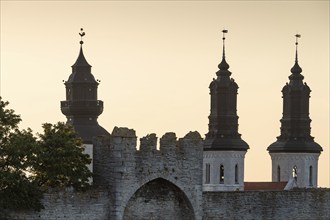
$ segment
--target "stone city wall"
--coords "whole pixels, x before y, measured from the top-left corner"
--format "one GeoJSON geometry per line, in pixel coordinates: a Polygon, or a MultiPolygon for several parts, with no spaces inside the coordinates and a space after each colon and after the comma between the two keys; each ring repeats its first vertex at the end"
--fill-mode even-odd
{"type": "Polygon", "coordinates": [[[90,190],[86,192],[74,192],[69,190],[57,191],[49,192],[44,194],[44,198],[42,200],[44,207],[40,212],[30,211],[14,211],[9,219],[14,220],[69,220],[73,219],[86,220],[96,220],[109,219],[109,196],[106,190],[102,190],[90,190]]]}
{"type": "Polygon", "coordinates": [[[265,192],[202,192],[203,149],[201,135],[197,132],[190,132],[183,138],[177,139],[175,133],[167,133],[161,137],[157,149],[157,138],[154,133],[141,138],[139,149],[137,149],[137,138],[134,130],[126,128],[115,128],[110,136],[95,138],[93,142],[93,182],[98,188],[84,192],[75,192],[68,190],[47,192],[44,196],[43,203],[46,208],[39,212],[29,211],[17,211],[12,213],[11,219],[28,220],[69,220],[74,219],[85,220],[125,220],[132,219],[136,220],[143,219],[195,220],[236,219],[329,219],[330,195],[330,189],[265,192]]]}
{"type": "MultiPolygon", "coordinates": [[[[267,192],[203,192],[203,220],[238,219],[276,219],[280,220],[285,219],[315,219],[326,220],[330,218],[330,189],[316,189],[312,190],[279,191],[267,192]]],[[[39,212],[27,211],[21,211],[13,213],[11,219],[28,220],[69,220],[73,219],[86,220],[110,220],[115,218],[109,216],[111,208],[109,201],[111,200],[106,189],[100,190],[92,190],[84,193],[64,192],[56,192],[46,193],[43,202],[46,208],[39,212]]],[[[129,219],[140,220],[144,219],[163,220],[174,220],[172,219],[185,220],[198,219],[198,216],[192,217],[191,206],[182,203],[182,192],[176,186],[166,183],[166,181],[159,183],[152,181],[149,187],[147,184],[139,189],[126,206],[125,216],[121,219],[129,219]],[[162,206],[168,212],[163,212],[161,216],[153,211],[162,206]]]]}
{"type": "Polygon", "coordinates": [[[100,185],[104,185],[110,188],[111,196],[113,199],[111,202],[112,206],[111,215],[111,219],[121,220],[124,215],[126,205],[136,192],[144,185],[153,180],[159,179],[166,180],[168,184],[174,184],[179,190],[183,192],[197,219],[201,219],[202,205],[202,167],[203,155],[202,138],[198,132],[190,132],[183,138],[177,139],[175,133],[169,132],[161,137],[159,143],[159,149],[157,149],[157,138],[155,134],[150,134],[144,137],[140,138],[140,146],[137,150],[137,138],[134,130],[126,128],[119,128],[115,127],[110,137],[101,138],[94,140],[94,165],[94,183],[100,185]]]}
{"type": "Polygon", "coordinates": [[[302,190],[286,191],[282,191],[262,192],[258,191],[232,192],[204,192],[203,197],[204,211],[203,220],[236,219],[252,219],[256,220],[271,219],[276,219],[280,220],[285,219],[305,220],[309,219],[318,220],[325,220],[330,219],[330,189],[302,190]]]}

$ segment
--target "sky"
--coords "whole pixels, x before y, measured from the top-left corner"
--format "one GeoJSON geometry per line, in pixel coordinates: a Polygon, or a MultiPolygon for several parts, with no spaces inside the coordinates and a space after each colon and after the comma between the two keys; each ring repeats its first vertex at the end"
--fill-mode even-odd
{"type": "Polygon", "coordinates": [[[92,72],[96,79],[101,80],[98,91],[98,98],[104,101],[104,112],[99,118],[99,123],[111,133],[114,126],[134,128],[139,138],[151,133],[156,133],[159,138],[167,132],[174,131],[178,137],[183,137],[187,132],[197,130],[203,137],[207,132],[210,107],[209,83],[216,77],[217,65],[221,62],[222,44],[222,29],[228,29],[226,40],[226,60],[230,66],[231,76],[239,84],[238,98],[239,132],[250,147],[245,158],[245,181],[271,181],[271,159],[266,149],[280,134],[280,120],[282,116],[282,99],[281,89],[289,80],[290,70],[294,63],[295,47],[295,34],[301,34],[299,41],[299,63],[303,70],[304,79],[311,88],[310,111],[312,135],[323,148],[319,161],[318,183],[320,187],[329,187],[329,36],[329,1],[5,1],[1,0],[0,23],[0,94],[22,118],[20,129],[29,127],[35,132],[42,132],[41,125],[46,122],[53,123],[67,120],[60,110],[60,101],[65,100],[65,88],[62,81],[67,80],[79,52],[80,28],[84,28],[85,34],[83,48],[86,59],[92,66],[92,72]]]}

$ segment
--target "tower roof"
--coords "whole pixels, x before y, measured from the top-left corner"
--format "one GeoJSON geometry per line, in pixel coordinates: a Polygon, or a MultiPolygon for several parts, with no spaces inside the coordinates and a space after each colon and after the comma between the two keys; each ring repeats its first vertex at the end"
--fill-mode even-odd
{"type": "Polygon", "coordinates": [[[212,81],[210,85],[211,103],[211,110],[209,118],[209,131],[206,135],[206,138],[204,142],[204,151],[247,151],[249,148],[248,144],[243,140],[238,132],[237,100],[237,92],[238,86],[234,80],[230,78],[231,72],[228,70],[229,66],[225,58],[225,33],[229,33],[227,30],[223,30],[223,41],[222,60],[218,66],[219,70],[217,73],[217,79],[212,81]]]}
{"type": "Polygon", "coordinates": [[[81,66],[91,67],[91,66],[87,61],[84,55],[82,45],[81,43],[80,50],[78,57],[76,61],[72,66],[73,67],[81,67],[79,66],[83,67],[81,66]]]}
{"type": "MultiPolygon", "coordinates": [[[[91,72],[91,67],[92,67],[87,61],[84,55],[82,46],[84,42],[82,41],[82,37],[85,36],[85,32],[78,33],[81,37],[80,45],[80,49],[78,57],[75,63],[71,66],[72,68],[72,73],[66,83],[90,83],[97,84],[97,82],[91,72]]],[[[83,29],[80,30],[83,31],[83,29]]]]}
{"type": "Polygon", "coordinates": [[[296,48],[295,61],[294,65],[291,69],[291,75],[289,76],[290,82],[285,85],[282,89],[284,106],[283,107],[283,116],[281,120],[281,135],[277,137],[277,141],[270,145],[267,150],[271,153],[274,152],[295,152],[318,153],[322,152],[322,147],[314,141],[314,139],[311,135],[311,129],[310,124],[311,120],[309,116],[309,107],[310,89],[306,83],[302,83],[305,76],[301,75],[302,70],[298,63],[298,40],[301,36],[296,33],[296,48]]]}

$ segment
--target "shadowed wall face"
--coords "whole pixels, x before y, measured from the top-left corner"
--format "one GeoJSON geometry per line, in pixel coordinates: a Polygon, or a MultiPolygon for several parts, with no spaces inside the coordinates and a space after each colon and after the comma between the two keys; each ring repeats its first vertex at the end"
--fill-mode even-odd
{"type": "Polygon", "coordinates": [[[182,191],[177,187],[171,183],[163,179],[157,179],[152,181],[151,181],[140,188],[133,196],[129,201],[126,207],[124,215],[124,220],[135,219],[133,220],[146,219],[171,219],[175,220],[186,219],[195,219],[193,210],[191,205],[182,191]]]}

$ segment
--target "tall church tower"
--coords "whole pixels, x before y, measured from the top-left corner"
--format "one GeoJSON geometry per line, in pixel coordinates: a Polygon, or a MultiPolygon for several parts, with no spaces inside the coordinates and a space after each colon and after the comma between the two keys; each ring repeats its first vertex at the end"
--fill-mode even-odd
{"type": "Polygon", "coordinates": [[[283,100],[283,115],[281,120],[281,133],[276,142],[270,145],[267,150],[269,151],[272,161],[272,182],[289,181],[295,181],[296,187],[317,188],[318,159],[322,149],[320,145],[316,143],[311,135],[311,128],[310,126],[311,120],[309,116],[309,100],[311,91],[309,87],[306,83],[302,83],[305,76],[301,75],[302,70],[298,63],[298,39],[300,35],[296,34],[296,52],[295,63],[291,70],[290,81],[282,88],[283,100]]]}
{"type": "MultiPolygon", "coordinates": [[[[103,112],[103,102],[97,99],[97,93],[98,83],[95,79],[91,72],[91,67],[88,63],[84,56],[82,47],[83,41],[81,39],[80,44],[80,51],[78,57],[76,61],[72,66],[72,72],[68,80],[64,82],[66,89],[66,101],[61,101],[61,110],[63,114],[67,117],[67,123],[72,124],[75,130],[82,139],[84,143],[92,143],[92,138],[95,136],[106,135],[110,134],[102,127],[98,124],[97,119],[99,115],[103,112]]],[[[81,38],[84,36],[85,32],[80,33],[81,38]]]]}
{"type": "Polygon", "coordinates": [[[241,139],[241,135],[238,132],[237,99],[237,94],[238,86],[234,79],[230,78],[231,72],[228,70],[229,66],[225,58],[225,34],[229,31],[223,29],[223,53],[221,63],[218,65],[219,71],[216,72],[217,78],[212,81],[209,87],[210,88],[211,102],[211,112],[209,118],[209,131],[204,142],[203,163],[203,191],[223,191],[244,190],[244,161],[245,155],[249,147],[247,143],[241,139]]]}

